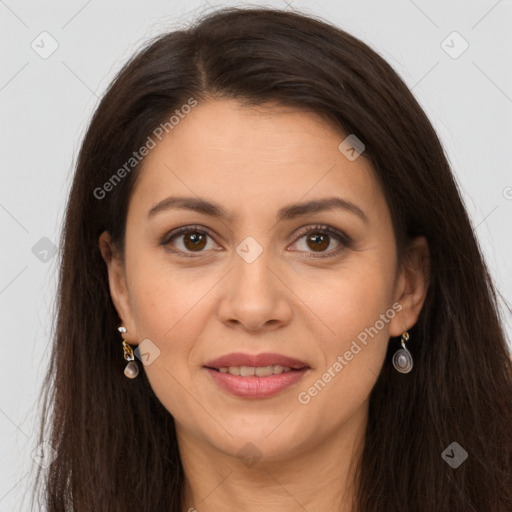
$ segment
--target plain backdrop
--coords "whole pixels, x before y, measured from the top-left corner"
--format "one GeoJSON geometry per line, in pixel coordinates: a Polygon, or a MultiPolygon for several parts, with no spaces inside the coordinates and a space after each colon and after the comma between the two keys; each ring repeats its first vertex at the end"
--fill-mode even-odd
{"type": "MultiPolygon", "coordinates": [[[[117,70],[147,38],[172,29],[221,5],[250,5],[246,3],[197,2],[188,0],[112,1],[85,0],[37,1],[0,0],[0,88],[1,150],[0,227],[1,243],[0,306],[2,337],[0,381],[0,511],[28,511],[28,499],[22,500],[32,486],[32,456],[36,448],[37,398],[48,357],[49,340],[56,286],[58,256],[56,252],[66,200],[79,144],[95,106],[117,70]]],[[[438,132],[458,182],[493,277],[504,299],[512,298],[512,244],[511,240],[512,200],[512,65],[512,0],[446,1],[405,0],[379,1],[309,1],[291,0],[259,3],[321,15],[367,43],[392,65],[412,90],[438,132]]],[[[510,314],[505,311],[507,334],[511,340],[510,314]]]]}

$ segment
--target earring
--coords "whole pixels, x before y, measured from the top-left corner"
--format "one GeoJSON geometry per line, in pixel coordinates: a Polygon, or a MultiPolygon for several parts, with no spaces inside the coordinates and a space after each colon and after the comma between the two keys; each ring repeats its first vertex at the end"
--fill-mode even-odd
{"type": "Polygon", "coordinates": [[[119,326],[118,330],[123,337],[123,346],[124,356],[125,360],[129,361],[125,368],[124,372],[125,376],[131,379],[137,377],[139,373],[139,369],[137,364],[134,360],[134,355],[133,350],[124,338],[124,334],[125,334],[127,330],[124,326],[119,326]]]}
{"type": "Polygon", "coordinates": [[[413,361],[412,356],[405,346],[405,342],[409,340],[409,335],[407,331],[402,334],[401,338],[401,342],[402,348],[396,351],[392,358],[392,362],[394,367],[398,372],[403,373],[409,373],[412,369],[413,365],[413,361]]]}

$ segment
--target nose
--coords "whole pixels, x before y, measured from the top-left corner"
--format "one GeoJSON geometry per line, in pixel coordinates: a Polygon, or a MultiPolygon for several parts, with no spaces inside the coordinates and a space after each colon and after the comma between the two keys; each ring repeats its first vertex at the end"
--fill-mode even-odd
{"type": "Polygon", "coordinates": [[[264,250],[255,258],[246,258],[243,252],[235,254],[233,260],[234,267],[223,282],[222,294],[218,310],[220,320],[231,327],[240,326],[249,331],[272,330],[282,327],[291,321],[293,311],[291,301],[292,293],[279,274],[278,263],[270,257],[270,251],[264,250]]]}

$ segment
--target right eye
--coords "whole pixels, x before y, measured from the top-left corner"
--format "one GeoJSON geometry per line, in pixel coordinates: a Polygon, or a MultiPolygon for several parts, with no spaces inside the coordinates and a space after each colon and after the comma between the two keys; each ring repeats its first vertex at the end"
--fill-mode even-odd
{"type": "Polygon", "coordinates": [[[160,245],[171,246],[170,250],[185,257],[195,257],[192,253],[198,253],[205,252],[204,250],[208,242],[207,237],[212,238],[211,231],[207,228],[200,226],[185,226],[172,231],[165,235],[160,245]],[[175,240],[182,240],[176,245],[175,240]]]}

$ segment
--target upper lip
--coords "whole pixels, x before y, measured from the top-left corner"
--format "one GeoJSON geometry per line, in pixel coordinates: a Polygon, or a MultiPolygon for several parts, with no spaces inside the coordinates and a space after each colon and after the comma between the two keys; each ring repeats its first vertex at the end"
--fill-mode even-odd
{"type": "Polygon", "coordinates": [[[217,358],[205,364],[205,367],[217,369],[224,367],[238,367],[242,366],[257,367],[261,367],[273,365],[279,365],[289,367],[295,369],[309,368],[308,364],[302,361],[276,353],[263,353],[255,355],[240,353],[232,353],[217,358]]]}

